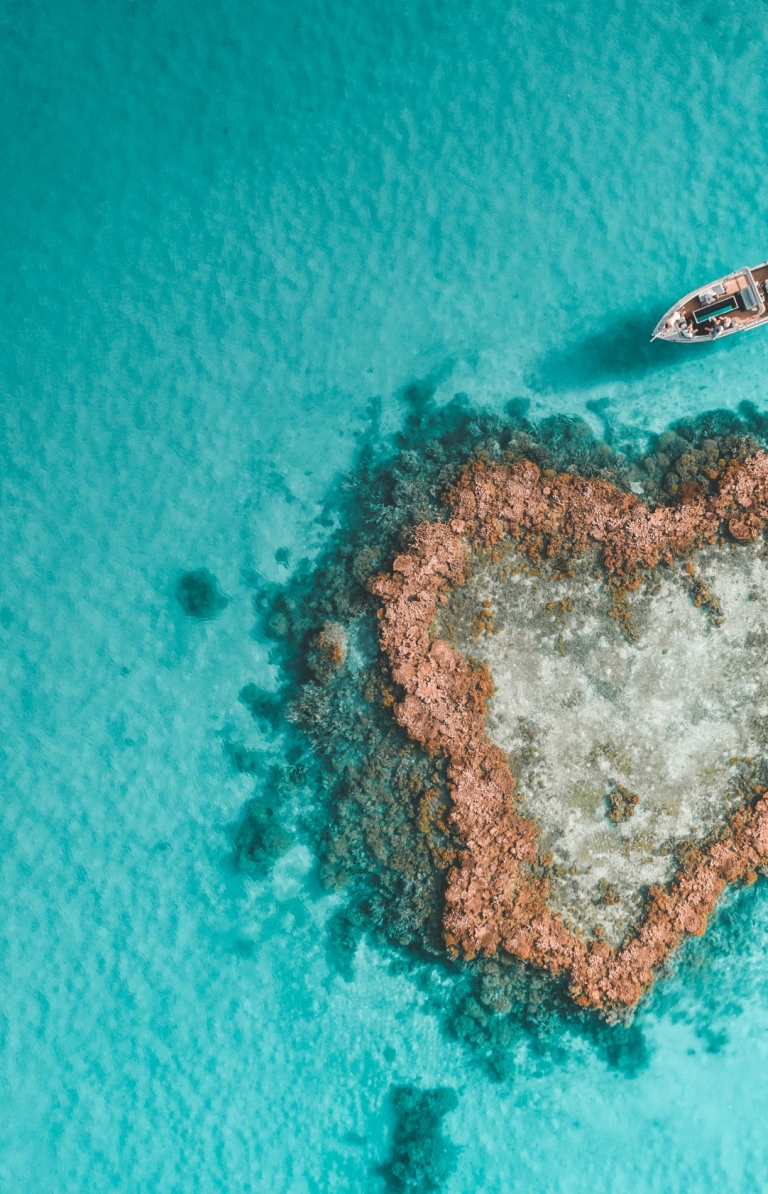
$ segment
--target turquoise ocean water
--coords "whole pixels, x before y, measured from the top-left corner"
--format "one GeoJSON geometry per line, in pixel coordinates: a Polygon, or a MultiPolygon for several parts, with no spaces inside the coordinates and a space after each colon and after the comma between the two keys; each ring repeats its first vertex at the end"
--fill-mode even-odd
{"type": "Polygon", "coordinates": [[[379,1191],[392,1137],[392,1086],[451,1087],[459,1097],[442,1130],[460,1150],[446,1191],[649,1192],[759,1189],[765,1185],[768,1078],[768,899],[761,883],[734,898],[637,1016],[633,1049],[611,1055],[568,1036],[558,1057],[517,1045],[511,1078],[495,1082],[431,1015],[420,987],[370,944],[360,946],[350,982],[329,965],[324,926],[338,899],[321,891],[308,845],[297,841],[264,877],[236,872],[231,838],[254,782],[232,768],[226,745],[237,741],[280,761],[280,735],[263,736],[237,697],[244,683],[277,684],[269,647],[254,630],[252,593],[321,549],[334,525],[325,500],[363,442],[399,426],[404,386],[431,377],[440,402],[460,391],[490,409],[524,397],[537,417],[563,411],[619,426],[660,429],[679,415],[767,400],[765,332],[707,348],[647,346],[654,320],[681,293],[728,269],[768,258],[768,4],[717,0],[552,2],[324,0],[143,0],[7,0],[0,11],[2,186],[0,209],[1,747],[0,1189],[11,1193],[379,1191]],[[181,571],[207,567],[230,603],[209,623],[186,618],[174,596],[181,571]]]}

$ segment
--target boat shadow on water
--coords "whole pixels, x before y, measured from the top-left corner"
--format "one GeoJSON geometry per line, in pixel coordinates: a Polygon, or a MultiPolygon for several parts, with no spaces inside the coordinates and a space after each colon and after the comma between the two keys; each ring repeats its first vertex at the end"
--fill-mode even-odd
{"type": "Polygon", "coordinates": [[[637,380],[701,359],[701,354],[728,352],[738,350],[738,337],[694,345],[650,341],[650,335],[658,318],[658,307],[653,310],[634,310],[614,316],[604,328],[543,355],[525,380],[535,390],[547,392],[570,388],[590,388],[604,383],[637,380]]]}

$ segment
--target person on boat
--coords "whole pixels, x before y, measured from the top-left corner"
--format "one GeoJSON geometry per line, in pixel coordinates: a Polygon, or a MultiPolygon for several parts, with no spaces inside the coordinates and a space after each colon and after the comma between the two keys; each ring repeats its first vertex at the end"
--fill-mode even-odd
{"type": "Polygon", "coordinates": [[[685,335],[685,330],[687,326],[685,318],[681,311],[676,311],[667,321],[664,329],[671,332],[685,335]]]}

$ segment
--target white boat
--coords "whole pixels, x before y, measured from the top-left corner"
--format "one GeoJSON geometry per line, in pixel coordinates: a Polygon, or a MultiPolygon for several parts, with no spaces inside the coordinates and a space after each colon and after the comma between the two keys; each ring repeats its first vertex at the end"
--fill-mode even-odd
{"type": "Polygon", "coordinates": [[[768,262],[754,267],[741,269],[686,295],[667,311],[655,328],[651,340],[660,339],[680,343],[699,343],[713,340],[753,328],[768,322],[768,262]]]}

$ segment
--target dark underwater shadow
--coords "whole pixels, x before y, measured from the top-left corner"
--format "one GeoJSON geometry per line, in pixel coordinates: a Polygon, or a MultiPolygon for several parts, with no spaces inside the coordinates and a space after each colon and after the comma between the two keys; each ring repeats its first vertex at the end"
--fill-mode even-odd
{"type": "Polygon", "coordinates": [[[659,310],[637,309],[618,314],[602,329],[545,354],[525,380],[534,389],[547,392],[577,388],[587,388],[613,381],[627,381],[636,380],[680,366],[705,354],[733,351],[736,347],[736,337],[730,337],[715,343],[698,345],[677,345],[658,341],[650,342],[650,336],[660,314],[659,310]]]}

